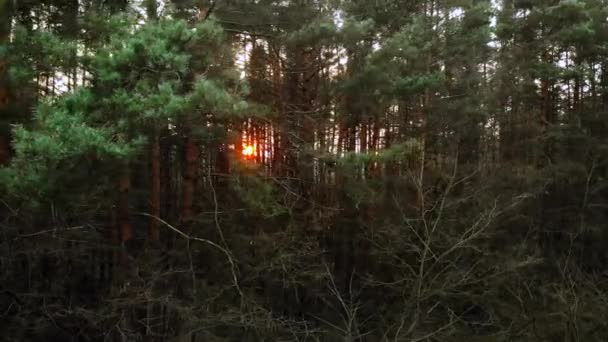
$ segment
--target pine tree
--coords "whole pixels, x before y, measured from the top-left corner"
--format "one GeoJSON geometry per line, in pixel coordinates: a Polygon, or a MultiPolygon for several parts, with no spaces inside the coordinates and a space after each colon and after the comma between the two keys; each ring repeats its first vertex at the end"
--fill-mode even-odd
{"type": "Polygon", "coordinates": [[[469,340],[603,340],[608,293],[601,279],[606,270],[606,212],[608,80],[608,7],[605,0],[542,0],[212,1],[44,1],[0,1],[0,228],[0,312],[4,313],[0,331],[6,340],[209,340],[242,341],[265,340],[469,340]]]}
{"type": "MultiPolygon", "coordinates": [[[[8,74],[9,65],[6,59],[6,49],[10,37],[12,17],[11,12],[12,12],[11,3],[7,1],[0,2],[0,46],[3,50],[0,50],[0,116],[4,118],[7,117],[7,113],[11,102],[10,95],[10,90],[8,74]]],[[[0,166],[4,165],[8,162],[10,155],[10,136],[4,121],[0,127],[0,166]]]]}

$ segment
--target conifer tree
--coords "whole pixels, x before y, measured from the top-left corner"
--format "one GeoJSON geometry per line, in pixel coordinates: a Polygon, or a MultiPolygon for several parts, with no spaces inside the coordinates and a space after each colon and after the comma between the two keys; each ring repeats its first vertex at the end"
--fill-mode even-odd
{"type": "Polygon", "coordinates": [[[606,272],[607,129],[608,97],[608,7],[605,0],[524,0],[158,1],[154,0],[0,1],[0,316],[0,331],[5,340],[204,341],[312,340],[325,341],[554,341],[600,341],[605,339],[608,290],[601,278],[606,272]]]}
{"type": "MultiPolygon", "coordinates": [[[[9,107],[11,102],[10,95],[10,90],[8,74],[8,69],[9,67],[6,54],[7,46],[11,31],[11,26],[12,18],[11,14],[12,10],[12,6],[10,1],[2,1],[0,4],[0,46],[3,50],[0,50],[0,115],[4,118],[8,116],[9,107]]],[[[2,122],[0,129],[0,166],[4,165],[8,162],[10,155],[10,136],[5,122],[2,122]]]]}

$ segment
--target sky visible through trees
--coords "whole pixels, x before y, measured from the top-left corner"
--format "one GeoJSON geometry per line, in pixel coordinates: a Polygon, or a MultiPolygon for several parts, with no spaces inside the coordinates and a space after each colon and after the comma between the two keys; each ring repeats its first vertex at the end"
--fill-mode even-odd
{"type": "Polygon", "coordinates": [[[0,341],[422,341],[608,341],[608,65],[608,2],[604,0],[219,0],[0,0],[0,341]]]}

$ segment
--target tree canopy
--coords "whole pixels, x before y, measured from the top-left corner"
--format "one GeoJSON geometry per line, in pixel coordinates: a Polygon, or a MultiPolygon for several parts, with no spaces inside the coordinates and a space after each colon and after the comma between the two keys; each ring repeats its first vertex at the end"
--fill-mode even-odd
{"type": "Polygon", "coordinates": [[[346,0],[284,1],[54,0],[22,1],[0,0],[0,332],[6,341],[605,341],[608,337],[608,255],[604,248],[608,241],[608,4],[607,0],[346,0]]]}

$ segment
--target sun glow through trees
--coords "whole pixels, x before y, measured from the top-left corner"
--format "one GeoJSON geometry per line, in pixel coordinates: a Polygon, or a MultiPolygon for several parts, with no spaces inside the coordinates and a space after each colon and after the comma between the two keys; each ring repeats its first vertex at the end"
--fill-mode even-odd
{"type": "Polygon", "coordinates": [[[256,153],[256,149],[255,145],[251,145],[243,144],[243,148],[242,152],[243,156],[249,158],[254,157],[256,153]]]}

